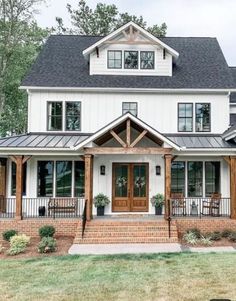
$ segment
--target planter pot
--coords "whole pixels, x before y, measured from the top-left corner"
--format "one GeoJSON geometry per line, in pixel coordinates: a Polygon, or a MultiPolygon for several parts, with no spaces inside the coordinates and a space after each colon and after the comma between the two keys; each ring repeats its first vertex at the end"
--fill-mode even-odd
{"type": "Polygon", "coordinates": [[[155,215],[162,215],[162,207],[155,207],[155,215]]]}
{"type": "Polygon", "coordinates": [[[97,216],[104,216],[104,211],[105,207],[104,206],[102,207],[97,207],[97,216]]]}
{"type": "Polygon", "coordinates": [[[45,216],[46,210],[45,206],[39,206],[38,211],[39,216],[45,216]]]}

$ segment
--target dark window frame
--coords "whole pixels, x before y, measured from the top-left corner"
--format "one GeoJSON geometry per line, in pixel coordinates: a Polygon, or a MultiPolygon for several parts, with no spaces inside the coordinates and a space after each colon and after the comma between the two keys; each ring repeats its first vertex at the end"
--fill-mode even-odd
{"type": "MultiPolygon", "coordinates": [[[[27,163],[26,161],[23,165],[22,169],[23,175],[23,183],[22,192],[23,196],[26,196],[27,192],[27,163]]],[[[16,174],[15,175],[15,189],[14,187],[15,191],[16,191],[16,185],[17,171],[17,167],[15,162],[13,161],[11,161],[11,185],[10,190],[11,196],[16,196],[16,192],[14,194],[13,189],[13,165],[15,165],[16,174]]]]}
{"type": "MultiPolygon", "coordinates": [[[[63,107],[63,101],[47,101],[47,131],[54,132],[59,132],[63,131],[63,110],[64,112],[63,107]],[[49,129],[49,117],[52,116],[51,114],[50,116],[49,113],[49,105],[52,103],[61,103],[62,107],[61,122],[61,129],[56,129],[58,130],[53,129],[49,129]]],[[[60,116],[58,115],[53,115],[54,116],[60,116]]]]}
{"type": "Polygon", "coordinates": [[[85,165],[84,161],[81,161],[77,160],[75,161],[74,162],[74,174],[72,175],[74,182],[74,197],[81,198],[85,196],[85,165]],[[77,195],[76,190],[76,163],[79,164],[79,163],[81,164],[82,163],[83,164],[84,172],[83,177],[84,183],[84,187],[83,189],[84,191],[81,195],[77,195]]]}
{"type": "Polygon", "coordinates": [[[155,51],[140,51],[140,69],[143,70],[154,70],[155,68],[155,51]],[[153,53],[153,68],[142,68],[142,53],[153,53]]]}
{"type": "MultiPolygon", "coordinates": [[[[133,116],[137,117],[138,115],[138,102],[128,102],[124,101],[126,102],[122,102],[122,115],[126,114],[128,112],[124,113],[123,111],[124,111],[123,105],[124,107],[124,104],[135,104],[136,106],[136,115],[133,116]]],[[[133,115],[131,112],[129,113],[133,115]]]]}
{"type": "Polygon", "coordinates": [[[139,55],[140,57],[139,52],[138,50],[124,50],[124,69],[129,70],[139,70],[139,66],[140,68],[139,63],[139,55]],[[137,54],[137,68],[127,68],[125,65],[125,54],[130,52],[136,52],[137,54]]]}
{"type": "Polygon", "coordinates": [[[73,160],[56,160],[55,163],[55,184],[54,182],[55,188],[55,197],[66,197],[71,198],[73,193],[72,185],[73,177],[73,160]],[[66,196],[62,196],[58,194],[57,187],[58,189],[57,180],[57,164],[61,162],[71,162],[71,182],[70,191],[70,195],[66,196]]]}
{"type": "MultiPolygon", "coordinates": [[[[107,68],[110,69],[122,69],[122,62],[123,64],[122,59],[122,50],[108,50],[107,53],[107,68]],[[109,53],[112,52],[117,52],[121,53],[121,67],[110,67],[109,64],[109,53]]],[[[114,61],[115,61],[119,59],[114,59],[114,61]]]]}
{"type": "Polygon", "coordinates": [[[53,160],[37,160],[37,188],[36,186],[37,192],[37,197],[53,197],[54,193],[54,171],[55,161],[53,160]],[[52,162],[52,195],[48,196],[40,196],[39,193],[39,171],[38,173],[39,169],[38,169],[39,167],[39,162],[52,162]]]}
{"type": "Polygon", "coordinates": [[[180,102],[182,103],[178,103],[178,115],[177,122],[178,132],[186,133],[190,133],[193,132],[193,122],[194,116],[193,107],[193,103],[188,102],[184,103],[180,102]],[[180,109],[179,111],[180,105],[191,105],[192,107],[192,117],[181,117],[179,115],[180,109]],[[180,130],[179,125],[179,120],[182,119],[187,119],[185,118],[189,119],[191,118],[192,120],[191,124],[192,126],[192,130],[188,131],[186,130],[184,131],[180,130]]]}
{"type": "MultiPolygon", "coordinates": [[[[212,195],[210,194],[217,193],[221,193],[221,162],[219,161],[206,161],[204,162],[205,174],[205,197],[209,197],[212,195]],[[206,165],[210,163],[218,163],[219,165],[219,191],[215,191],[209,194],[207,194],[207,180],[206,165]]],[[[212,177],[211,179],[213,179],[212,177]]]]}
{"type": "Polygon", "coordinates": [[[82,105],[81,101],[65,101],[65,115],[64,119],[65,123],[64,124],[64,128],[66,132],[81,132],[82,116],[81,111],[82,113],[82,105]],[[67,129],[67,103],[80,103],[80,126],[78,130],[73,130],[67,129]]]}
{"type": "Polygon", "coordinates": [[[195,103],[195,132],[200,133],[198,132],[202,133],[207,132],[211,132],[211,103],[207,102],[199,102],[195,103]],[[209,130],[201,130],[203,131],[197,130],[197,105],[207,105],[205,104],[209,105],[209,130]]]}
{"type": "MultiPolygon", "coordinates": [[[[186,184],[187,186],[186,179],[186,165],[187,165],[185,161],[173,161],[172,164],[180,163],[182,163],[184,166],[184,183],[183,192],[183,196],[187,195],[186,194],[186,184]]],[[[172,165],[171,166],[171,184],[172,182],[172,165]]],[[[178,193],[173,191],[172,190],[172,185],[171,188],[171,192],[176,193],[178,193]]],[[[177,177],[177,182],[180,178],[177,177]]]]}
{"type": "MultiPolygon", "coordinates": [[[[187,196],[190,198],[202,198],[204,195],[205,191],[204,188],[205,190],[204,183],[204,161],[187,161],[187,196]],[[189,173],[189,167],[190,163],[201,163],[202,170],[201,183],[202,184],[201,189],[201,195],[197,196],[190,196],[189,193],[189,182],[190,184],[189,178],[190,180],[189,173]]],[[[194,176],[194,180],[195,179],[198,177],[194,176]]]]}

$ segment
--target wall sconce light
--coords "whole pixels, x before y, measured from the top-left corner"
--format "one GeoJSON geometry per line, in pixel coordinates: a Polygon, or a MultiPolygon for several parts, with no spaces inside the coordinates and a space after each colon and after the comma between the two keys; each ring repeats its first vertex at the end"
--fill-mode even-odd
{"type": "Polygon", "coordinates": [[[100,175],[105,175],[105,165],[101,165],[100,168],[100,175]]]}
{"type": "Polygon", "coordinates": [[[158,164],[156,167],[156,175],[161,175],[161,168],[158,164]]]}

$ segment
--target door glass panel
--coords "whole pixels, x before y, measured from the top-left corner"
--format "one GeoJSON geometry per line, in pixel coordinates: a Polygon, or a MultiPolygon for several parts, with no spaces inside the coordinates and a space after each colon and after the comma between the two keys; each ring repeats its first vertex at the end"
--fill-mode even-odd
{"type": "Polygon", "coordinates": [[[126,165],[122,165],[120,166],[116,166],[115,169],[115,197],[127,197],[128,195],[128,166],[126,165]]]}
{"type": "Polygon", "coordinates": [[[133,195],[135,197],[146,197],[146,166],[144,165],[134,165],[133,170],[133,190],[134,188],[133,195]]]}

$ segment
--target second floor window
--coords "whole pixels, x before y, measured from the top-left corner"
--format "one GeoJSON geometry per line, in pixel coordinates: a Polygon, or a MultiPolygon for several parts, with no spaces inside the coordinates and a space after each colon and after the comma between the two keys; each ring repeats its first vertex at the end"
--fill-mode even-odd
{"type": "Polygon", "coordinates": [[[129,112],[133,115],[137,117],[137,103],[135,102],[123,102],[122,105],[122,113],[123,115],[127,113],[128,112],[129,112]]]}
{"type": "Polygon", "coordinates": [[[108,51],[108,68],[117,69],[118,69],[122,68],[122,51],[108,51]]]}
{"type": "Polygon", "coordinates": [[[79,102],[66,102],[66,130],[68,130],[75,131],[80,130],[81,120],[81,103],[79,102]]]}
{"type": "Polygon", "coordinates": [[[58,131],[62,130],[62,125],[63,111],[62,102],[48,102],[48,130],[53,131],[58,131]]]}
{"type": "Polygon", "coordinates": [[[127,69],[138,69],[138,51],[125,51],[124,54],[124,68],[127,69]]]}
{"type": "Polygon", "coordinates": [[[210,103],[197,103],[196,106],[196,132],[209,132],[210,130],[210,103]]]}
{"type": "Polygon", "coordinates": [[[140,59],[141,69],[154,69],[154,51],[141,51],[140,55],[140,59]]]}
{"type": "Polygon", "coordinates": [[[178,106],[178,131],[181,132],[191,132],[193,129],[193,104],[189,103],[179,103],[178,106]]]}

